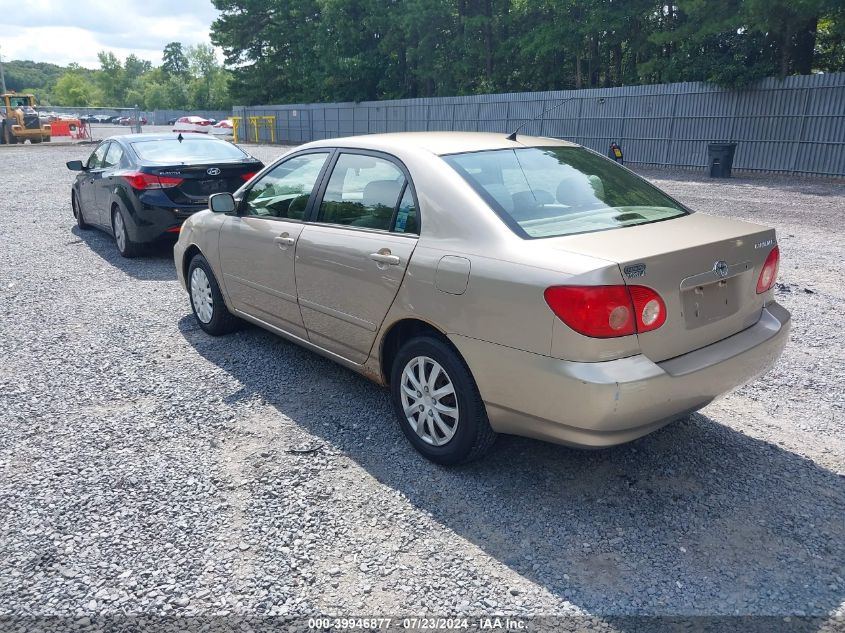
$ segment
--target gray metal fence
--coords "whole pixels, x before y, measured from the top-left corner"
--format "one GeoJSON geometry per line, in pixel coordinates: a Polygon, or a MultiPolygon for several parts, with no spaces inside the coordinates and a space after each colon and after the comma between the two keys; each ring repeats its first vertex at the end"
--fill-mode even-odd
{"type": "Polygon", "coordinates": [[[707,167],[707,142],[732,141],[738,143],[734,169],[837,176],[845,176],[845,73],[764,79],[752,88],[737,91],[702,83],[688,83],[532,93],[521,93],[349,103],[237,106],[232,115],[242,117],[239,138],[248,142],[270,142],[295,144],[312,140],[382,132],[446,130],[510,132],[563,99],[574,98],[523,129],[523,133],[568,139],[606,154],[611,143],[622,145],[626,163],[695,168],[707,167]]]}

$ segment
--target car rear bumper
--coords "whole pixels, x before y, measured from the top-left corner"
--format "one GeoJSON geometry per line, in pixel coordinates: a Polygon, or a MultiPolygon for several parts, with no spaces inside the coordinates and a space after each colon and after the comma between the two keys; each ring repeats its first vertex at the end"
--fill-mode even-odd
{"type": "Polygon", "coordinates": [[[603,447],[631,441],[706,405],[727,392],[752,380],[770,369],[786,346],[791,322],[790,313],[776,302],[763,308],[760,320],[753,326],[717,343],[667,361],[656,364],[641,354],[611,361],[589,363],[560,360],[461,336],[449,336],[470,366],[486,406],[491,425],[498,432],[516,434],[574,446],[603,447]]]}
{"type": "Polygon", "coordinates": [[[132,240],[138,242],[150,242],[162,239],[178,239],[180,229],[185,220],[196,212],[206,209],[208,205],[187,205],[179,207],[162,207],[142,204],[131,216],[127,229],[132,240]]]}

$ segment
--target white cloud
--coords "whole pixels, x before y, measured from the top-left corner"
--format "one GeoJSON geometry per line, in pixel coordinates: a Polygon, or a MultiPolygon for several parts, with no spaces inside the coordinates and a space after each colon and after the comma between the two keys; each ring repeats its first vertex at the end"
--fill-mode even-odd
{"type": "Polygon", "coordinates": [[[121,59],[132,53],[157,65],[161,63],[161,54],[165,45],[172,41],[180,41],[185,46],[208,42],[211,23],[219,15],[209,0],[77,0],[70,2],[55,0],[0,0],[0,54],[4,60],[23,59],[67,65],[72,62],[91,68],[99,68],[97,52],[108,49],[121,59]]]}

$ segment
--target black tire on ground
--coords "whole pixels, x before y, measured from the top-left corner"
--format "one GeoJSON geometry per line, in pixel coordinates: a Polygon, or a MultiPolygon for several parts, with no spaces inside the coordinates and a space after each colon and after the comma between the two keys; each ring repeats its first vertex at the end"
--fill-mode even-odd
{"type": "Polygon", "coordinates": [[[400,427],[413,446],[427,459],[441,465],[453,465],[468,462],[482,457],[492,446],[497,436],[490,426],[485,407],[471,372],[461,357],[447,342],[432,336],[421,336],[407,341],[398,351],[391,369],[391,398],[400,427]],[[417,357],[426,357],[438,363],[451,381],[455,394],[454,399],[458,409],[457,429],[453,437],[442,446],[435,446],[423,440],[415,431],[405,414],[402,399],[402,385],[403,373],[407,364],[417,357]]]}
{"type": "Polygon", "coordinates": [[[80,230],[87,230],[92,227],[85,221],[82,209],[80,205],[75,192],[72,192],[72,210],[78,226],[80,230]]]}
{"type": "Polygon", "coordinates": [[[128,258],[133,258],[138,256],[143,251],[143,245],[139,243],[132,241],[126,228],[125,219],[120,209],[115,205],[112,209],[112,227],[116,245],[121,256],[128,258]],[[119,234],[120,231],[122,238],[119,234]]]}
{"type": "MultiPolygon", "coordinates": [[[[187,274],[186,283],[193,313],[198,324],[208,334],[218,336],[230,333],[238,329],[241,324],[240,320],[229,312],[226,306],[216,278],[207,260],[200,254],[196,254],[189,263],[187,274]],[[193,288],[194,275],[197,270],[202,271],[207,279],[212,308],[210,319],[204,322],[200,317],[194,297],[193,288]]],[[[202,276],[197,273],[199,282],[202,276]]]]}
{"type": "Polygon", "coordinates": [[[42,140],[39,136],[38,138],[34,137],[30,139],[31,144],[38,144],[42,142],[42,140]]]}
{"type": "Polygon", "coordinates": [[[10,145],[17,144],[18,140],[16,136],[12,133],[10,128],[7,124],[4,128],[4,139],[5,143],[10,145]]]}
{"type": "Polygon", "coordinates": [[[51,140],[51,136],[47,136],[42,140],[45,142],[50,142],[51,140]]]}

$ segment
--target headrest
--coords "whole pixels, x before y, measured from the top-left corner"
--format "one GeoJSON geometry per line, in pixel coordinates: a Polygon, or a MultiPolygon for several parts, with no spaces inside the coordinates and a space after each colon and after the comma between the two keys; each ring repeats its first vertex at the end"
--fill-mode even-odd
{"type": "Polygon", "coordinates": [[[377,180],[369,182],[364,188],[362,198],[362,202],[364,206],[371,207],[386,206],[392,210],[396,204],[403,182],[397,182],[393,180],[377,180]]]}

